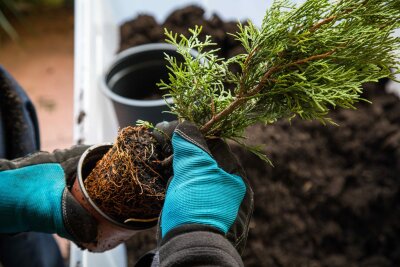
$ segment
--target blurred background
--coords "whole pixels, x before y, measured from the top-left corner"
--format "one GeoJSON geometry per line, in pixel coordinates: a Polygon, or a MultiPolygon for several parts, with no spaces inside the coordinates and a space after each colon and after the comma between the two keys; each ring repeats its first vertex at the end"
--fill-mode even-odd
{"type": "Polygon", "coordinates": [[[40,124],[42,149],[48,151],[58,148],[64,148],[72,145],[73,92],[74,30],[73,1],[55,0],[0,0],[0,62],[15,78],[26,91],[32,100],[37,110],[40,124]]]}
{"type": "MultiPolygon", "coordinates": [[[[256,205],[244,259],[246,266],[346,266],[383,267],[400,266],[400,124],[399,85],[382,80],[378,83],[364,85],[364,96],[374,104],[360,103],[357,110],[334,110],[331,117],[340,124],[340,128],[295,120],[291,124],[282,121],[270,126],[256,125],[249,130],[250,144],[266,143],[265,152],[275,164],[273,168],[238,147],[232,148],[239,157],[255,190],[256,205]]],[[[250,18],[258,25],[270,1],[179,1],[139,0],[57,0],[0,0],[0,62],[16,79],[31,97],[38,113],[41,135],[42,151],[68,147],[79,142],[90,144],[114,140],[118,126],[112,105],[99,90],[99,80],[117,53],[133,46],[151,42],[163,42],[162,27],[167,26],[179,32],[194,24],[204,24],[206,31],[217,39],[227,57],[242,52],[225,31],[234,31],[236,21],[250,18]],[[201,8],[190,6],[193,2],[200,4],[201,8]]],[[[154,231],[139,233],[127,243],[129,261],[131,265],[142,254],[155,246],[154,231]]],[[[59,239],[65,260],[69,259],[68,243],[59,239]]]]}
{"type": "MultiPolygon", "coordinates": [[[[35,106],[39,119],[41,143],[41,149],[45,151],[51,151],[58,148],[67,148],[73,144],[73,73],[74,51],[74,5],[73,0],[0,0],[0,65],[10,72],[30,97],[35,106]]],[[[57,241],[60,246],[64,259],[68,261],[69,253],[69,242],[56,236],[57,241]]]]}

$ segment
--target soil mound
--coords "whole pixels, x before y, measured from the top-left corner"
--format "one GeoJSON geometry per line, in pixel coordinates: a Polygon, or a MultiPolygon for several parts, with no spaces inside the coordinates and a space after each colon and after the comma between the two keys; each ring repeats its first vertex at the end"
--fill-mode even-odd
{"type": "Polygon", "coordinates": [[[384,92],[382,85],[367,85],[365,97],[373,104],[362,103],[358,105],[358,110],[341,110],[333,111],[331,116],[341,127],[323,126],[318,123],[295,120],[291,125],[286,121],[267,126],[258,125],[249,130],[250,142],[267,144],[265,150],[276,166],[271,167],[262,163],[254,156],[236,147],[235,149],[255,190],[255,210],[244,259],[246,266],[395,266],[400,265],[400,181],[400,103],[398,98],[384,92]]]}

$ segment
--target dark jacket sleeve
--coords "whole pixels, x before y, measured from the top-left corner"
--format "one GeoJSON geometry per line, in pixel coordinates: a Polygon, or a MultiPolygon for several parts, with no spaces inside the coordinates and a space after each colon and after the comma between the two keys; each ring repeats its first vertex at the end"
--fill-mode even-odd
{"type": "Polygon", "coordinates": [[[244,266],[241,257],[231,243],[227,240],[225,236],[216,229],[212,227],[197,225],[184,225],[170,231],[162,240],[158,250],[150,255],[145,255],[136,265],[136,267],[142,267],[146,266],[157,267],[180,267],[203,266],[214,266],[235,267],[244,266]],[[150,266],[150,261],[152,262],[150,266]]]}

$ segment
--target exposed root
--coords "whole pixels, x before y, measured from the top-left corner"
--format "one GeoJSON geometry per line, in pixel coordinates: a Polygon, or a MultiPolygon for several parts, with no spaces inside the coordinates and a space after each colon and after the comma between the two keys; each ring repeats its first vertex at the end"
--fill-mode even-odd
{"type": "Polygon", "coordinates": [[[156,146],[156,141],[145,127],[126,127],[120,131],[115,144],[97,164],[85,181],[85,187],[93,201],[108,215],[122,222],[148,222],[156,220],[161,210],[165,195],[166,178],[162,174],[163,172],[159,163],[162,159],[156,146]]]}
{"type": "Polygon", "coordinates": [[[148,219],[140,219],[130,218],[125,220],[124,223],[135,222],[153,222],[158,220],[158,217],[154,218],[148,219]]]}

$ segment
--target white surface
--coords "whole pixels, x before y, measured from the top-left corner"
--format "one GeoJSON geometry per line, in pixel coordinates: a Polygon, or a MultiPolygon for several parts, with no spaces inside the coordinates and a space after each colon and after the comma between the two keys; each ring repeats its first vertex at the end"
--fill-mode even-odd
{"type": "Polygon", "coordinates": [[[127,259],[126,248],[123,244],[113,249],[103,253],[92,253],[86,252],[82,253],[82,250],[72,243],[70,253],[70,267],[127,267],[127,259]]]}

